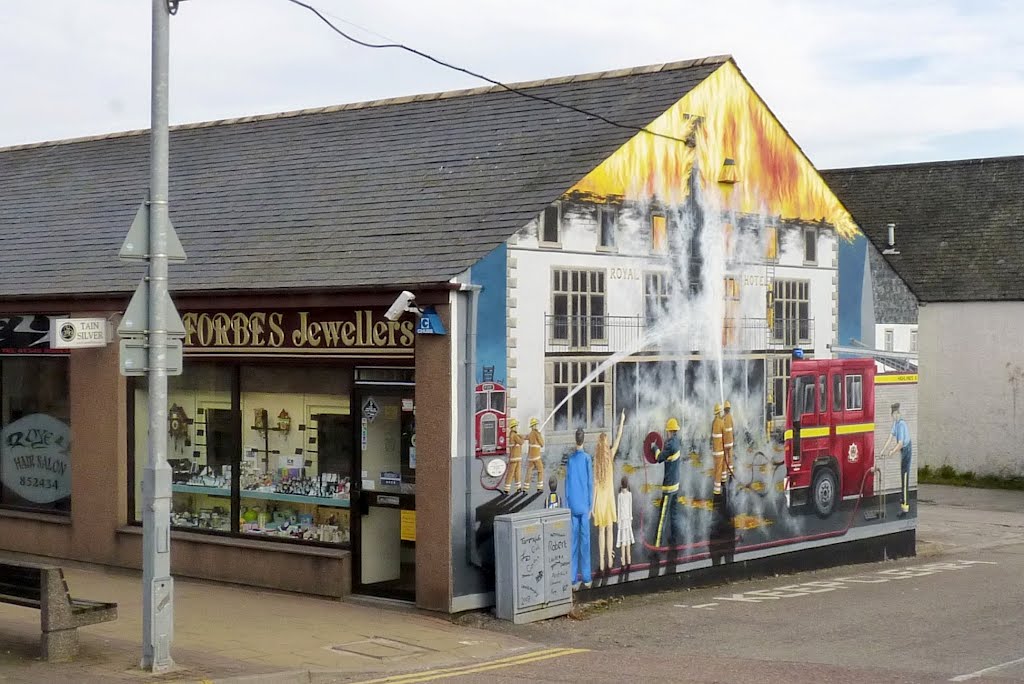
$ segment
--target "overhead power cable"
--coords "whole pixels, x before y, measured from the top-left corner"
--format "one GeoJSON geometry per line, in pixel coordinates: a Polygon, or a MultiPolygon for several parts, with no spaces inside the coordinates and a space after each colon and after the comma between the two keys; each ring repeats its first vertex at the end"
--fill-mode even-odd
{"type": "MultiPolygon", "coordinates": [[[[331,21],[317,8],[300,0],[286,0],[311,12],[336,33],[351,42],[360,46],[373,49],[395,49],[402,50],[446,68],[463,73],[501,88],[511,93],[533,100],[546,103],[590,117],[615,127],[687,144],[687,140],[674,136],[653,131],[645,127],[640,127],[622,123],[585,109],[568,104],[546,97],[527,92],[466,68],[447,62],[422,51],[397,42],[387,43],[370,43],[359,39],[343,31],[331,21]]],[[[339,19],[348,25],[352,23],[339,19]]]]}

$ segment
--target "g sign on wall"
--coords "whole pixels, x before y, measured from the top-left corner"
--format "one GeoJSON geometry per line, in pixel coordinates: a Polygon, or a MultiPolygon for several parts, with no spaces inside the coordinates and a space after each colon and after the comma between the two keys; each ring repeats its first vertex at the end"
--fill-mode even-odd
{"type": "Polygon", "coordinates": [[[5,486],[19,496],[31,502],[41,504],[55,502],[70,496],[70,428],[62,421],[45,414],[31,414],[9,424],[0,431],[0,475],[5,486]]]}

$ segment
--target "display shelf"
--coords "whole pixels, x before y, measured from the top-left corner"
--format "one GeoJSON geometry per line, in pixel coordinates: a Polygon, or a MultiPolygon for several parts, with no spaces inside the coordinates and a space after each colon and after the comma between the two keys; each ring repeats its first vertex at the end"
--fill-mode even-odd
{"type": "Polygon", "coordinates": [[[301,495],[270,492],[264,492],[249,490],[242,490],[240,493],[242,499],[252,498],[277,501],[301,503],[324,506],[326,507],[349,508],[349,500],[326,497],[318,497],[301,495]]]}
{"type": "MultiPolygon", "coordinates": [[[[349,500],[326,497],[320,497],[249,490],[242,490],[240,494],[242,499],[257,499],[308,504],[328,507],[349,508],[349,500]]],[[[181,493],[202,494],[211,496],[230,497],[230,489],[182,484],[172,484],[172,491],[181,493]]]]}

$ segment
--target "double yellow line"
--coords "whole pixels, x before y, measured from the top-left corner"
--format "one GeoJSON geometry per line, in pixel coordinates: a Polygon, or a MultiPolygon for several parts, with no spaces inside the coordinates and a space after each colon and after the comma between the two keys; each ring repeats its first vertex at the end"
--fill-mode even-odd
{"type": "Polygon", "coordinates": [[[490,671],[532,663],[575,654],[588,652],[588,649],[565,648],[554,648],[531,652],[478,664],[447,668],[429,670],[368,680],[362,680],[350,684],[411,684],[490,671]]]}

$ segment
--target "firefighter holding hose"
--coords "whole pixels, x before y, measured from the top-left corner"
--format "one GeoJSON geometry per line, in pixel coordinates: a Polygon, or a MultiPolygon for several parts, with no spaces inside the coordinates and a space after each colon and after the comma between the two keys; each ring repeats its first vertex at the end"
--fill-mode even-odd
{"type": "Polygon", "coordinates": [[[655,458],[655,462],[664,463],[664,467],[660,515],[655,538],[655,546],[659,548],[666,546],[665,541],[678,541],[676,515],[680,485],[681,448],[678,436],[679,424],[676,418],[669,418],[666,425],[666,439],[663,448],[659,449],[656,442],[651,444],[651,451],[655,458]]]}
{"type": "Polygon", "coordinates": [[[714,406],[714,416],[711,431],[711,447],[714,460],[713,481],[713,495],[718,495],[722,493],[722,484],[725,480],[726,474],[725,466],[726,460],[725,433],[725,422],[722,405],[717,403],[714,406]]]}
{"type": "Polygon", "coordinates": [[[511,489],[514,483],[517,494],[523,489],[522,466],[522,447],[525,440],[518,432],[518,420],[512,418],[509,423],[509,430],[508,443],[510,448],[509,455],[509,470],[506,476],[505,489],[506,494],[511,493],[511,489]]]}
{"type": "Polygon", "coordinates": [[[882,450],[883,455],[891,456],[899,452],[901,456],[901,510],[898,517],[905,517],[909,512],[909,484],[912,455],[912,444],[908,426],[906,422],[901,416],[899,403],[892,403],[891,408],[891,416],[893,420],[893,426],[890,434],[882,450]],[[895,439],[895,444],[889,452],[890,445],[895,439]]]}

